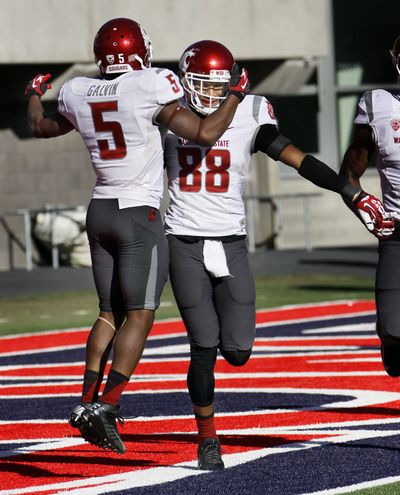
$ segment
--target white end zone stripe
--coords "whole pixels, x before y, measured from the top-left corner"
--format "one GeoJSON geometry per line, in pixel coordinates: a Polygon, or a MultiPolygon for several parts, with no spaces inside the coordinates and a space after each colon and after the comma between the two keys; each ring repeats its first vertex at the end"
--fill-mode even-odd
{"type": "MultiPolygon", "coordinates": [[[[33,494],[40,491],[60,490],[71,495],[97,495],[147,486],[154,486],[194,476],[206,475],[207,472],[196,470],[196,461],[177,463],[169,467],[158,467],[99,477],[87,478],[83,480],[51,484],[14,490],[0,491],[0,495],[12,495],[33,494]]],[[[360,432],[355,431],[350,433],[321,439],[295,443],[282,446],[224,455],[225,468],[230,468],[271,455],[277,455],[283,453],[294,452],[319,447],[324,444],[345,443],[366,438],[372,438],[390,436],[398,434],[397,430],[391,431],[375,431],[368,430],[360,432]]],[[[364,487],[377,486],[391,482],[397,481],[400,477],[393,477],[371,482],[365,482],[351,487],[364,487]],[[379,483],[373,485],[370,483],[379,483]]],[[[312,493],[312,495],[332,495],[338,493],[346,493],[344,488],[326,490],[312,493]]],[[[311,495],[309,492],[302,495],[311,495]]]]}

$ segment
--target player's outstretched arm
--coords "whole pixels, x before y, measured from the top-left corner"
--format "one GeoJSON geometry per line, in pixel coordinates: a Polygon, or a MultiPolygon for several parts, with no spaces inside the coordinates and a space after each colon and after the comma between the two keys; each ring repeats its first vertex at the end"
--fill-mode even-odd
{"type": "Polygon", "coordinates": [[[28,99],[28,109],[27,116],[28,126],[36,137],[41,138],[45,138],[56,137],[67,133],[73,129],[73,125],[58,112],[49,115],[45,115],[41,100],[41,96],[43,96],[47,90],[51,88],[51,84],[47,82],[51,76],[50,74],[43,75],[38,73],[27,85],[25,91],[25,95],[28,99]]]}
{"type": "Polygon", "coordinates": [[[175,134],[185,139],[207,146],[213,146],[226,130],[232,121],[239,103],[242,101],[249,90],[250,86],[246,69],[242,70],[235,64],[232,74],[231,82],[227,98],[225,100],[216,111],[204,118],[200,117],[190,110],[182,107],[176,102],[170,104],[164,107],[157,117],[157,122],[171,130],[175,134]]]}
{"type": "MultiPolygon", "coordinates": [[[[372,137],[372,129],[367,125],[356,125],[353,140],[345,153],[339,174],[344,177],[350,184],[361,189],[360,179],[367,168],[370,159],[374,150],[374,145],[372,137]]],[[[355,203],[343,198],[348,207],[358,216],[365,225],[369,231],[373,233],[378,238],[384,239],[388,237],[393,233],[395,226],[394,218],[394,213],[386,212],[383,205],[379,199],[362,192],[355,203]]]]}
{"type": "Polygon", "coordinates": [[[394,224],[393,215],[385,211],[383,204],[379,199],[363,191],[361,187],[359,179],[366,169],[371,151],[369,144],[362,147],[358,137],[357,145],[351,146],[346,154],[340,175],[325,164],[311,155],[306,154],[291,144],[286,145],[279,155],[279,160],[297,170],[300,175],[322,188],[334,191],[340,194],[350,209],[355,212],[369,231],[379,238],[385,238],[393,234],[394,224]]]}

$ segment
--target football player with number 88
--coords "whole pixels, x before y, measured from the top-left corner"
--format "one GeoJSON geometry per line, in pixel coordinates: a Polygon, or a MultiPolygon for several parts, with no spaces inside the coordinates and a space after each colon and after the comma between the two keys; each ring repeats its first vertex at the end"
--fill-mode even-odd
{"type": "MultiPolygon", "coordinates": [[[[170,249],[170,277],[175,297],[189,336],[190,346],[190,364],[187,377],[187,383],[199,434],[198,465],[200,469],[215,470],[224,468],[219,441],[214,422],[214,368],[218,351],[229,364],[242,367],[249,359],[255,336],[255,292],[253,278],[247,260],[245,214],[242,196],[252,153],[259,151],[296,169],[298,173],[318,186],[337,192],[354,204],[367,228],[374,233],[386,222],[386,230],[380,235],[390,235],[392,224],[385,220],[385,212],[379,199],[364,193],[360,187],[355,187],[323,163],[292,145],[288,139],[280,134],[271,104],[264,96],[242,95],[243,100],[230,125],[214,146],[202,146],[168,132],[165,146],[165,163],[167,171],[170,203],[165,216],[166,231],[170,249]]],[[[181,105],[190,108],[203,118],[213,114],[225,100],[232,75],[233,56],[225,46],[213,40],[203,40],[190,45],[180,57],[179,73],[185,94],[181,105]]]]}

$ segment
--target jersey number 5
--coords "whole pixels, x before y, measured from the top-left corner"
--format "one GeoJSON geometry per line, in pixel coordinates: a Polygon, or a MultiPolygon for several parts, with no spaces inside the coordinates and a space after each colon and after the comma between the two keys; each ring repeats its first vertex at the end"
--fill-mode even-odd
{"type": "Polygon", "coordinates": [[[111,132],[114,143],[113,148],[110,148],[110,144],[109,139],[98,139],[97,141],[100,153],[100,158],[103,160],[112,160],[121,159],[125,157],[127,153],[127,150],[123,131],[120,123],[116,121],[105,121],[103,118],[103,113],[112,111],[117,113],[118,109],[118,101],[113,101],[99,102],[89,103],[91,110],[94,127],[96,132],[111,132]]]}
{"type": "MultiPolygon", "coordinates": [[[[210,149],[205,155],[205,165],[207,169],[205,173],[205,188],[207,192],[220,193],[227,192],[229,185],[229,174],[228,170],[230,166],[230,154],[229,150],[221,149],[210,149]]],[[[179,175],[179,182],[180,190],[186,192],[200,192],[202,185],[202,173],[200,169],[203,158],[201,148],[195,148],[185,147],[183,148],[178,148],[178,161],[181,168],[179,175]]]]}

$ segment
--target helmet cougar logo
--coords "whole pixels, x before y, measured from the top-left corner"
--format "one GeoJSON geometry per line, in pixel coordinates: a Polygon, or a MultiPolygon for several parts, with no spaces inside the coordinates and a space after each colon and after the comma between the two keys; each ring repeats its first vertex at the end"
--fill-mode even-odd
{"type": "Polygon", "coordinates": [[[228,93],[232,67],[235,61],[232,54],[224,45],[212,40],[203,40],[194,43],[185,49],[179,61],[179,66],[181,81],[184,88],[186,100],[194,110],[204,115],[209,114],[216,110],[226,97],[228,93]]]}
{"type": "Polygon", "coordinates": [[[195,55],[195,51],[193,50],[189,50],[183,54],[181,58],[180,69],[184,72],[186,72],[189,65],[190,59],[192,57],[195,55]]]}
{"type": "Polygon", "coordinates": [[[115,59],[114,56],[115,55],[110,54],[108,55],[106,55],[106,59],[109,64],[111,65],[113,64],[115,59]]]}

